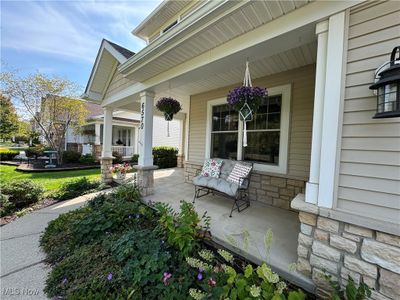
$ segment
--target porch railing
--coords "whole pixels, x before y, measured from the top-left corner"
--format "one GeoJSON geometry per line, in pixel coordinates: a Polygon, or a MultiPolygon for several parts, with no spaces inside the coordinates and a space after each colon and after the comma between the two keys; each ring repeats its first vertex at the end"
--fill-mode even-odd
{"type": "Polygon", "coordinates": [[[131,157],[134,153],[134,147],[132,146],[112,146],[112,150],[113,152],[115,151],[119,153],[122,157],[131,157]]]}

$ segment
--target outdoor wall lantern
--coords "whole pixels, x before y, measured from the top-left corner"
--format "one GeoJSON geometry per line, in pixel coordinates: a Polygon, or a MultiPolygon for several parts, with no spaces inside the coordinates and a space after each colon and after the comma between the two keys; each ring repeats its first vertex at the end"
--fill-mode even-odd
{"type": "Polygon", "coordinates": [[[377,97],[377,111],[373,118],[383,118],[400,117],[400,46],[398,46],[393,49],[390,57],[390,61],[384,64],[378,68],[375,72],[375,79],[378,80],[368,88],[378,91],[376,93],[377,97]],[[381,69],[388,65],[389,63],[389,67],[381,71],[381,69]]]}

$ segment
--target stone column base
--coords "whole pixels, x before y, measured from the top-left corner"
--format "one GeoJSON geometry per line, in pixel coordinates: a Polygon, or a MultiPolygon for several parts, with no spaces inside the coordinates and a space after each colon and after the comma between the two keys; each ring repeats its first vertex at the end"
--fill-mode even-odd
{"type": "Polygon", "coordinates": [[[177,167],[180,168],[184,168],[184,155],[177,155],[177,167]]]}
{"type": "Polygon", "coordinates": [[[95,159],[95,161],[100,161],[101,157],[102,147],[102,145],[98,145],[94,144],[93,149],[93,155],[95,159]]]}
{"type": "Polygon", "coordinates": [[[101,179],[103,183],[110,183],[114,180],[113,179],[112,173],[110,169],[112,166],[113,157],[102,157],[100,158],[101,166],[101,179]]]}
{"type": "Polygon", "coordinates": [[[138,165],[133,167],[137,170],[137,177],[136,175],[137,180],[137,184],[140,189],[141,193],[141,195],[145,197],[146,196],[154,194],[154,170],[158,169],[158,167],[156,166],[142,166],[138,165]]]}

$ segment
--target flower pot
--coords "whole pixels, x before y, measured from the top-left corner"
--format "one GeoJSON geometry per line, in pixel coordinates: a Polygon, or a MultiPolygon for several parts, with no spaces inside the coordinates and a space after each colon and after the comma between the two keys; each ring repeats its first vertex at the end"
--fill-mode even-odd
{"type": "Polygon", "coordinates": [[[173,114],[171,113],[164,112],[164,116],[166,121],[172,121],[173,119],[173,114]]]}
{"type": "Polygon", "coordinates": [[[126,173],[118,172],[116,174],[116,179],[121,180],[125,179],[126,177],[126,173]]]}

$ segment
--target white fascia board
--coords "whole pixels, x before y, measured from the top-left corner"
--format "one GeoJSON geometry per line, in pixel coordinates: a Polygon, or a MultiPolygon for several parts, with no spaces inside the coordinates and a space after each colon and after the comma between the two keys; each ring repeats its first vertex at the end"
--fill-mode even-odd
{"type": "MultiPolygon", "coordinates": [[[[83,99],[89,100],[93,100],[97,102],[102,100],[104,96],[99,93],[93,92],[91,91],[91,87],[96,73],[100,63],[102,55],[103,55],[103,51],[106,50],[121,64],[127,61],[127,59],[121,54],[112,46],[111,46],[107,40],[103,40],[102,42],[95,61],[85,92],[82,96],[83,99]]],[[[114,66],[114,72],[116,67],[117,66],[114,66]]]]}
{"type": "Polygon", "coordinates": [[[248,3],[249,0],[236,2],[237,1],[209,1],[187,18],[185,19],[176,26],[137,53],[118,68],[121,73],[126,73],[130,72],[129,68],[136,63],[141,65],[146,64],[158,57],[170,49],[181,43],[211,24],[233,12],[248,3]],[[197,25],[199,21],[206,21],[205,25],[201,26],[197,25]],[[217,12],[216,16],[212,17],[214,12],[217,12]],[[209,19],[214,18],[211,23],[209,19]]]}
{"type": "MultiPolygon", "coordinates": [[[[358,1],[315,1],[267,23],[222,45],[223,46],[238,39],[244,40],[239,50],[232,49],[224,55],[227,56],[236,52],[254,45],[251,41],[247,41],[245,37],[253,37],[258,35],[258,39],[253,40],[257,44],[284,33],[314,22],[327,18],[331,15],[356,5],[366,0],[358,1]],[[271,24],[280,24],[277,27],[271,24]],[[283,27],[279,31],[279,27],[283,27]]],[[[214,17],[209,10],[206,16],[204,10],[199,10],[199,14],[194,14],[192,18],[187,19],[190,23],[185,27],[171,36],[166,34],[164,39],[160,39],[146,47],[125,63],[119,66],[119,71],[126,74],[136,71],[166,52],[176,47],[183,42],[199,32],[210,26],[219,20],[246,5],[248,1],[241,1],[239,2],[231,1],[225,2],[216,2],[220,5],[212,7],[212,10],[222,9],[221,13],[214,17]],[[206,18],[210,19],[202,26],[196,26],[198,21],[206,18]],[[236,2],[235,6],[225,7],[229,4],[231,5],[236,2]],[[191,29],[195,26],[194,30],[191,29]]],[[[211,9],[206,5],[203,9],[206,11],[211,9]]],[[[217,49],[221,46],[214,48],[217,49]]]]}

